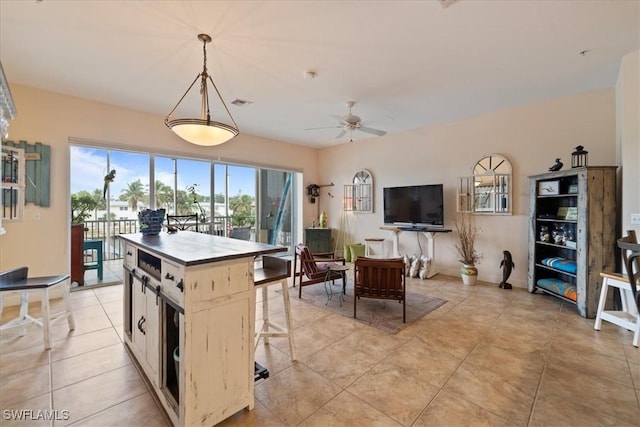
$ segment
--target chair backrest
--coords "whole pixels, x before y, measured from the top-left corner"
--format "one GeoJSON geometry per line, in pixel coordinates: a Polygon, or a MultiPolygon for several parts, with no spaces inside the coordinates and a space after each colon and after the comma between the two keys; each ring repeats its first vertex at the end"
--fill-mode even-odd
{"type": "Polygon", "coordinates": [[[621,243],[624,244],[628,243],[630,244],[634,244],[638,243],[636,234],[634,230],[628,230],[627,235],[618,239],[618,245],[622,250],[622,254],[623,264],[626,267],[628,260],[628,251],[622,248],[621,243]]]}
{"type": "Polygon", "coordinates": [[[385,259],[358,257],[354,267],[356,295],[376,297],[379,298],[397,298],[404,295],[405,289],[405,265],[402,258],[385,259]]]}
{"type": "Polygon", "coordinates": [[[315,277],[319,271],[317,265],[311,252],[307,246],[303,244],[297,244],[295,248],[296,253],[300,259],[302,272],[308,277],[315,277]]]}
{"type": "Polygon", "coordinates": [[[195,231],[198,231],[198,214],[180,215],[167,215],[167,225],[172,226],[180,230],[188,230],[195,226],[195,231]]]}
{"type": "Polygon", "coordinates": [[[27,279],[28,275],[28,267],[21,267],[5,271],[0,273],[0,285],[5,285],[11,284],[17,281],[27,279]]]}
{"type": "Polygon", "coordinates": [[[622,238],[618,239],[618,245],[621,249],[629,283],[632,291],[637,308],[640,310],[640,244],[637,243],[635,232],[630,229],[627,236],[622,238]]]}
{"type": "Polygon", "coordinates": [[[241,240],[250,240],[251,238],[251,227],[234,227],[231,231],[229,235],[230,238],[233,238],[241,240]]]}

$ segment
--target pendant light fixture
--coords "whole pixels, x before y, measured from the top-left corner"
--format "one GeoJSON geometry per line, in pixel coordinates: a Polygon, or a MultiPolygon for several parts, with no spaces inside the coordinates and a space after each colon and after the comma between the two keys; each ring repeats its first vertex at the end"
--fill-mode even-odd
{"type": "Polygon", "coordinates": [[[198,75],[178,102],[165,119],[166,126],[182,138],[187,141],[194,144],[204,146],[214,146],[226,142],[239,134],[238,127],[211,77],[207,72],[206,44],[212,41],[210,36],[206,34],[199,34],[198,38],[203,44],[203,52],[204,58],[203,71],[198,75]],[[193,118],[171,119],[172,115],[194,85],[200,78],[201,114],[200,118],[193,118]],[[208,88],[207,80],[210,82],[233,125],[231,125],[211,120],[209,105],[208,88]]]}

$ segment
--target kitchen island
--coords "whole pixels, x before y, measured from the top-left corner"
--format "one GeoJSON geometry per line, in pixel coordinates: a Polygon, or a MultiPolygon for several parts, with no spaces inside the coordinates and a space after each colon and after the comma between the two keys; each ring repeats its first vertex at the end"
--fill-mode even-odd
{"type": "Polygon", "coordinates": [[[129,234],[120,236],[124,242],[124,340],[174,425],[179,426],[210,426],[216,424],[244,408],[254,409],[254,358],[255,294],[253,282],[254,260],[257,255],[286,251],[287,248],[187,231],[181,231],[174,234],[161,233],[157,235],[129,234]]]}

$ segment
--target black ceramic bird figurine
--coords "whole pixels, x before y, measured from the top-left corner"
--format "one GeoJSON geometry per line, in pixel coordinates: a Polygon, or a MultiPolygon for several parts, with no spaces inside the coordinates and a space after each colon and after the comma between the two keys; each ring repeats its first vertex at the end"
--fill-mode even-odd
{"type": "Polygon", "coordinates": [[[512,260],[512,256],[510,252],[504,249],[503,254],[503,259],[500,264],[500,266],[503,270],[503,277],[502,281],[499,285],[499,288],[508,289],[512,289],[512,285],[506,282],[511,274],[513,268],[515,268],[515,264],[512,260]]]}
{"type": "Polygon", "coordinates": [[[562,163],[560,158],[556,158],[555,164],[549,168],[549,171],[558,171],[563,167],[563,163],[562,163]]]}
{"type": "Polygon", "coordinates": [[[103,197],[103,199],[106,198],[106,193],[110,183],[114,181],[116,173],[115,169],[109,172],[104,178],[103,197]]]}

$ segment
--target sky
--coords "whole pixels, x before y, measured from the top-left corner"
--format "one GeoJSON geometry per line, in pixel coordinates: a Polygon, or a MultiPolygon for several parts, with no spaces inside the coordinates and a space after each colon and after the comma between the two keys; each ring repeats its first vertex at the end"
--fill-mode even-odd
{"type": "MultiPolygon", "coordinates": [[[[107,165],[107,150],[75,146],[71,146],[71,194],[83,190],[91,192],[96,188],[103,189],[104,178],[109,172],[107,165]]],[[[110,169],[116,169],[115,179],[110,185],[111,199],[117,199],[129,183],[139,179],[145,186],[149,184],[149,158],[147,154],[122,151],[110,150],[110,169]]],[[[209,176],[210,162],[182,159],[178,159],[178,190],[185,190],[187,186],[198,184],[197,193],[204,195],[208,195],[210,187],[209,176]]],[[[241,166],[228,166],[229,184],[229,195],[248,194],[255,197],[255,169],[241,166]]],[[[155,156],[155,179],[173,187],[174,178],[172,160],[167,157],[155,156]]],[[[224,193],[224,165],[217,164],[215,175],[215,193],[224,193]]]]}

